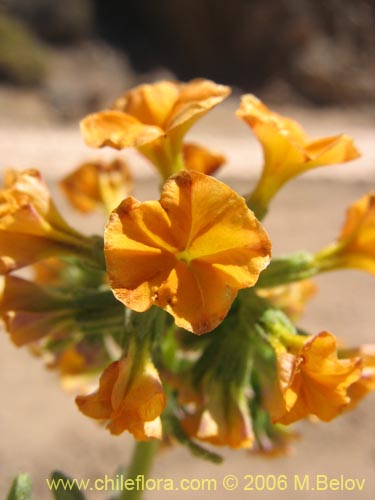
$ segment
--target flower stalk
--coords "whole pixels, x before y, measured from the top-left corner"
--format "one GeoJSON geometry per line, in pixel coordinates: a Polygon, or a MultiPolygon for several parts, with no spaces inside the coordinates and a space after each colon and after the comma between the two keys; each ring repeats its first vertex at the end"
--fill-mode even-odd
{"type": "Polygon", "coordinates": [[[119,496],[119,500],[141,500],[143,496],[143,490],[138,488],[137,487],[136,478],[141,476],[145,482],[151,471],[155,455],[159,446],[159,441],[155,439],[150,441],[140,441],[135,443],[130,464],[127,471],[127,480],[133,479],[134,483],[134,488],[128,489],[124,489],[121,495],[119,496]]]}

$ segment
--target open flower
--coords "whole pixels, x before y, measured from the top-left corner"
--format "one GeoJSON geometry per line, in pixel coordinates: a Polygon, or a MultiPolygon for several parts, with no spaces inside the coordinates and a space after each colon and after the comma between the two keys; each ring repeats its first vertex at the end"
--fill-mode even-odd
{"type": "Polygon", "coordinates": [[[247,207],[244,200],[227,186],[213,178],[194,171],[183,171],[170,178],[164,186],[160,200],[141,203],[133,198],[127,198],[112,214],[105,231],[105,252],[110,284],[115,296],[129,308],[139,312],[145,311],[153,305],[161,307],[174,316],[177,325],[199,334],[212,330],[224,319],[239,289],[253,286],[257,280],[260,272],[269,264],[271,244],[265,230],[247,207]]]}
{"type": "Polygon", "coordinates": [[[223,100],[230,92],[229,88],[204,79],[198,79],[187,83],[181,83],[170,81],[161,81],[153,84],[141,85],[132,89],[115,101],[112,109],[89,115],[81,121],[81,128],[84,139],[89,146],[96,147],[110,146],[119,149],[130,147],[135,147],[155,165],[165,179],[183,168],[182,151],[182,142],[184,136],[190,128],[198,119],[223,100]]]}
{"type": "Polygon", "coordinates": [[[97,161],[83,163],[73,172],[64,178],[60,183],[62,189],[69,200],[75,208],[82,212],[87,213],[94,211],[98,206],[103,208],[108,214],[125,198],[130,194],[132,187],[132,178],[129,170],[126,164],[120,160],[114,160],[110,162],[97,161]]]}
{"type": "Polygon", "coordinates": [[[76,402],[81,412],[92,418],[107,422],[107,427],[111,433],[117,435],[127,430],[138,440],[147,440],[151,438],[161,439],[162,430],[160,416],[165,406],[166,400],[158,373],[149,356],[143,352],[138,352],[133,342],[126,356],[120,360],[109,365],[101,376],[99,388],[95,393],[87,396],[77,396],[76,402]]]}
{"type": "Polygon", "coordinates": [[[348,210],[346,220],[336,243],[329,246],[316,254],[315,259],[318,265],[321,270],[329,270],[337,268],[356,268],[364,270],[375,275],[375,193],[368,193],[351,205],[348,210]]]}
{"type": "Polygon", "coordinates": [[[317,335],[308,338],[296,354],[289,352],[277,352],[277,361],[278,379],[271,403],[271,415],[274,421],[284,424],[288,424],[304,418],[313,414],[323,421],[328,422],[342,413],[350,401],[348,389],[351,385],[358,381],[361,375],[361,358],[339,359],[337,355],[336,337],[327,332],[322,332],[317,335]]]}
{"type": "Polygon", "coordinates": [[[308,170],[318,167],[346,162],[358,158],[360,154],[354,145],[352,139],[345,135],[339,135],[312,140],[307,136],[297,122],[273,112],[254,96],[249,94],[242,97],[242,102],[237,114],[241,118],[252,128],[262,146],[264,154],[264,165],[261,178],[255,190],[249,198],[249,206],[253,207],[264,213],[267,209],[269,202],[284,183],[308,170]]]}
{"type": "Polygon", "coordinates": [[[43,288],[32,282],[13,276],[0,277],[0,316],[3,321],[12,341],[18,346],[22,346],[33,342],[45,336],[65,337],[69,336],[75,327],[71,307],[61,296],[50,293],[43,288]]]}
{"type": "Polygon", "coordinates": [[[3,274],[33,263],[51,256],[56,256],[76,254],[88,257],[91,253],[91,243],[90,239],[82,235],[69,226],[60,215],[52,201],[48,190],[39,173],[35,170],[27,170],[20,173],[11,173],[7,176],[5,189],[0,190],[0,273],[3,274]]]}

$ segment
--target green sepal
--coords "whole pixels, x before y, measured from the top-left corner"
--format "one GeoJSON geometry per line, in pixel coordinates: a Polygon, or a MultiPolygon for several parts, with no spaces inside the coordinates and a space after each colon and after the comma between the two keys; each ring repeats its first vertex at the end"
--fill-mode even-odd
{"type": "Polygon", "coordinates": [[[31,480],[28,474],[21,473],[13,480],[12,485],[7,497],[7,500],[32,500],[32,485],[31,480]]]}
{"type": "Polygon", "coordinates": [[[51,488],[51,491],[55,499],[56,500],[85,500],[85,497],[78,487],[74,480],[60,471],[53,471],[50,478],[50,481],[54,481],[55,484],[59,482],[60,487],[56,488],[51,488]],[[66,485],[65,488],[61,486],[62,484],[70,485],[68,490],[66,485]]]}
{"type": "Polygon", "coordinates": [[[272,259],[270,264],[260,275],[256,287],[263,288],[273,287],[310,278],[318,274],[319,270],[317,266],[313,255],[307,252],[297,252],[297,253],[278,258],[272,259]]]}

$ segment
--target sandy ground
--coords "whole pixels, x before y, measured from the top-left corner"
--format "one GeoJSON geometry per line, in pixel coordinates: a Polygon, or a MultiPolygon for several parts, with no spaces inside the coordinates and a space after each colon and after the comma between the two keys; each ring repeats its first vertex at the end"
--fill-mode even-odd
{"type": "MultiPolygon", "coordinates": [[[[61,469],[72,477],[97,479],[114,474],[119,464],[126,464],[131,450],[131,440],[128,436],[113,437],[76,411],[72,397],[61,392],[55,375],[48,372],[23,349],[14,348],[5,333],[0,336],[1,390],[0,423],[0,492],[3,499],[12,477],[22,470],[30,473],[33,479],[35,500],[51,499],[44,481],[53,469],[61,469]]],[[[303,438],[295,444],[295,453],[291,457],[269,460],[244,452],[223,450],[226,459],[224,465],[217,466],[192,458],[186,450],[180,447],[162,452],[155,463],[153,478],[174,478],[176,483],[185,478],[216,479],[216,491],[177,492],[180,498],[236,499],[250,480],[245,475],[287,475],[288,484],[287,491],[244,491],[241,498],[306,500],[311,499],[369,500],[374,498],[375,487],[374,470],[375,451],[374,394],[357,409],[328,424],[304,423],[298,426],[303,438]],[[307,473],[313,483],[317,474],[325,474],[330,478],[365,479],[364,491],[296,491],[294,480],[295,474],[302,478],[307,473]],[[235,474],[239,480],[237,492],[226,491],[221,484],[226,474],[235,474]]],[[[374,131],[367,114],[292,110],[290,114],[303,119],[311,135],[328,134],[344,131],[354,136],[365,157],[351,164],[324,169],[310,174],[286,187],[275,202],[265,224],[274,245],[274,254],[302,249],[317,250],[337,236],[347,205],[373,187],[374,131]]],[[[365,273],[351,272],[326,274],[316,279],[321,292],[311,303],[300,325],[313,333],[326,329],[334,333],[345,342],[352,344],[374,341],[375,307],[375,281],[365,273]]],[[[0,168],[38,166],[51,182],[83,159],[99,156],[82,145],[77,127],[34,126],[30,121],[20,124],[8,122],[3,117],[0,121],[0,168]]],[[[206,120],[191,136],[196,139],[200,130],[203,136],[199,141],[229,153],[231,165],[223,169],[221,176],[242,193],[248,190],[252,179],[260,167],[260,152],[246,127],[235,120],[229,112],[236,108],[237,103],[231,103],[206,120]]],[[[140,183],[136,195],[143,199],[157,194],[157,182],[151,169],[134,155],[129,154],[140,183]]],[[[176,492],[151,491],[146,496],[149,500],[176,498],[176,492]]],[[[100,223],[89,217],[85,223],[87,231],[100,230],[100,223]]],[[[89,500],[108,498],[109,494],[90,492],[86,495],[89,500]]],[[[68,218],[72,214],[60,197],[59,204],[68,218]]],[[[101,151],[100,156],[114,154],[101,151]]],[[[77,225],[84,219],[75,217],[77,225]]]]}

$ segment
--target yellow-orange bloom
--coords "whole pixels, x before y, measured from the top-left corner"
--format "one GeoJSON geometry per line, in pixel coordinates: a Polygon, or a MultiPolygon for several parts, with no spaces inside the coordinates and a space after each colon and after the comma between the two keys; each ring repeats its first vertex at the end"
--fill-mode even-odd
{"type": "Polygon", "coordinates": [[[39,261],[32,266],[33,274],[33,278],[34,282],[43,285],[52,285],[54,286],[61,285],[67,264],[63,260],[56,257],[52,257],[41,261],[39,261]]]}
{"type": "Polygon", "coordinates": [[[217,170],[226,162],[226,158],[219,153],[215,152],[196,144],[190,143],[185,143],[183,146],[183,154],[185,166],[186,170],[193,170],[201,172],[208,175],[212,175],[217,170]]]}
{"type": "Polygon", "coordinates": [[[271,397],[270,410],[273,421],[285,424],[289,424],[313,414],[323,421],[329,421],[342,413],[350,402],[350,398],[348,394],[348,388],[353,384],[358,381],[361,375],[361,358],[343,359],[338,359],[336,340],[334,336],[326,331],[307,339],[299,351],[295,354],[288,352],[277,352],[278,381],[274,393],[271,397]]]}
{"type": "Polygon", "coordinates": [[[169,176],[183,168],[182,151],[182,143],[184,135],[197,120],[215,106],[224,100],[230,92],[229,88],[204,79],[197,79],[187,83],[182,83],[170,81],[162,81],[152,84],[141,85],[132,89],[115,101],[112,109],[89,115],[81,121],[81,128],[84,139],[89,146],[96,147],[110,146],[119,149],[130,147],[135,147],[156,166],[165,179],[169,176]]]}
{"type": "Polygon", "coordinates": [[[236,114],[250,126],[262,145],[264,156],[264,165],[261,178],[255,190],[249,200],[249,204],[266,209],[271,199],[284,183],[308,170],[318,167],[346,162],[358,158],[360,154],[354,145],[352,139],[345,135],[339,135],[312,140],[307,136],[296,121],[273,112],[254,96],[249,94],[242,97],[242,103],[236,114]]]}
{"type": "Polygon", "coordinates": [[[116,297],[130,309],[140,312],[145,311],[153,305],[161,307],[174,316],[177,325],[199,334],[212,330],[224,319],[239,289],[254,286],[260,273],[269,264],[271,244],[265,230],[247,207],[244,200],[227,186],[213,178],[194,171],[183,171],[171,177],[163,187],[160,200],[141,203],[131,197],[127,199],[112,213],[105,232],[105,252],[110,284],[116,297]]]}
{"type": "Polygon", "coordinates": [[[77,396],[76,402],[81,412],[92,418],[107,421],[107,427],[112,434],[118,435],[126,430],[133,434],[137,440],[147,440],[151,438],[161,439],[162,433],[160,416],[165,406],[166,400],[158,373],[150,358],[142,353],[141,356],[135,352],[135,346],[131,347],[126,357],[109,365],[101,376],[99,388],[95,393],[87,396],[77,396]]]}
{"type": "Polygon", "coordinates": [[[294,321],[298,320],[304,311],[306,302],[316,294],[317,288],[315,284],[310,280],[304,280],[302,281],[290,283],[271,288],[258,289],[257,294],[262,297],[267,299],[276,307],[284,312],[288,317],[294,321]]]}
{"type": "Polygon", "coordinates": [[[182,427],[190,437],[219,446],[228,446],[232,448],[249,448],[253,445],[254,437],[250,413],[245,389],[236,387],[235,384],[226,384],[218,380],[217,376],[205,375],[195,388],[188,374],[183,374],[168,381],[177,389],[179,404],[185,409],[181,422],[182,427]]]}
{"type": "Polygon", "coordinates": [[[351,205],[348,210],[346,220],[336,243],[329,246],[316,254],[315,258],[317,263],[322,270],[328,270],[338,268],[356,268],[364,270],[375,275],[375,193],[368,193],[351,205]]]}
{"type": "Polygon", "coordinates": [[[0,273],[3,274],[54,255],[87,254],[91,251],[91,241],[69,226],[60,215],[51,199],[49,192],[39,173],[35,170],[27,170],[20,173],[10,173],[6,180],[6,187],[0,191],[0,273]]]}
{"type": "Polygon", "coordinates": [[[9,332],[11,339],[17,346],[22,346],[33,342],[48,335],[53,335],[57,337],[68,336],[74,330],[75,326],[70,306],[59,296],[50,293],[34,283],[14,276],[1,277],[0,286],[0,317],[4,321],[6,330],[9,332]]]}
{"type": "Polygon", "coordinates": [[[120,160],[114,160],[110,162],[97,161],[83,163],[73,172],[64,178],[60,183],[62,189],[69,200],[75,208],[82,212],[87,213],[94,211],[99,206],[103,207],[108,214],[125,198],[130,194],[132,187],[132,178],[129,170],[126,164],[120,160]]]}
{"type": "Polygon", "coordinates": [[[250,414],[246,397],[242,394],[235,396],[229,390],[213,384],[207,396],[207,401],[203,400],[201,405],[197,407],[194,412],[186,414],[181,423],[186,433],[192,437],[219,446],[228,446],[232,448],[249,448],[253,445],[254,439],[250,414]]]}

